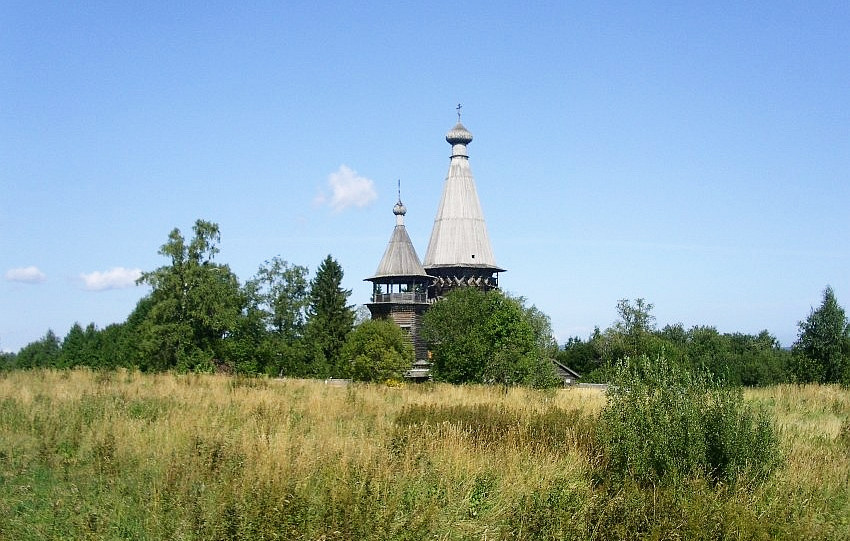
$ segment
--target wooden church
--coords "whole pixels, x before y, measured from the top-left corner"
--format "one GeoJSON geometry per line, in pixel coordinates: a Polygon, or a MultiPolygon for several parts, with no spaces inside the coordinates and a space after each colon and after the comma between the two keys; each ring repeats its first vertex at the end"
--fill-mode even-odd
{"type": "Polygon", "coordinates": [[[428,379],[429,373],[428,351],[419,334],[423,315],[430,305],[451,290],[458,287],[475,287],[485,290],[498,288],[498,272],[505,272],[495,261],[468,156],[467,147],[474,137],[460,122],[460,106],[458,106],[458,122],[445,136],[452,149],[448,171],[424,261],[421,263],[404,225],[405,208],[400,197],[393,209],[396,219],[396,224],[375,275],[366,279],[374,284],[371,302],[367,305],[373,319],[391,318],[408,335],[414,346],[415,362],[407,376],[412,379],[428,379]]]}

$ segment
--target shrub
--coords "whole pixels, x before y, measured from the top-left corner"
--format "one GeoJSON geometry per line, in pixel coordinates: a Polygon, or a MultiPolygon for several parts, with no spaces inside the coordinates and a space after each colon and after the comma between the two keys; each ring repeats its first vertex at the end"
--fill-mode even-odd
{"type": "Polygon", "coordinates": [[[720,384],[701,371],[691,372],[660,357],[653,361],[644,356],[637,359],[626,359],[615,368],[612,382],[608,389],[608,403],[601,413],[597,434],[601,455],[598,467],[603,480],[619,482],[630,479],[643,486],[666,484],[688,477],[703,476],[714,482],[733,483],[737,480],[758,482],[767,477],[779,463],[778,441],[773,424],[763,411],[754,411],[744,402],[741,389],[720,384]]]}
{"type": "Polygon", "coordinates": [[[412,345],[405,337],[400,327],[390,320],[367,320],[355,328],[348,336],[345,344],[342,349],[342,355],[349,363],[347,375],[355,380],[373,382],[402,379],[405,370],[410,367],[414,359],[414,353],[412,345]]]}

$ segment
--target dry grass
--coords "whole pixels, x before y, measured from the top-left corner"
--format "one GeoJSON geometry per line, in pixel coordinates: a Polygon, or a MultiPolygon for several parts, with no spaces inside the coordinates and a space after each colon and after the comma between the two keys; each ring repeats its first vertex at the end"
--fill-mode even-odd
{"type": "Polygon", "coordinates": [[[628,538],[645,537],[674,538],[700,531],[713,538],[850,538],[850,396],[839,388],[784,386],[748,391],[746,398],[775,412],[788,464],[773,480],[754,490],[734,488],[718,492],[700,485],[686,493],[645,494],[627,486],[614,493],[596,488],[587,452],[566,438],[560,447],[530,441],[528,427],[546,413],[578,410],[591,417],[605,405],[602,391],[573,388],[554,392],[472,386],[331,386],[320,381],[243,379],[229,377],[76,370],[1,373],[0,383],[0,539],[164,539],[359,539],[628,538]],[[459,423],[400,426],[396,421],[405,409],[428,412],[442,406],[468,412],[479,406],[511,414],[518,424],[497,438],[475,437],[459,423]],[[723,527],[708,535],[706,521],[716,521],[723,527]]]}

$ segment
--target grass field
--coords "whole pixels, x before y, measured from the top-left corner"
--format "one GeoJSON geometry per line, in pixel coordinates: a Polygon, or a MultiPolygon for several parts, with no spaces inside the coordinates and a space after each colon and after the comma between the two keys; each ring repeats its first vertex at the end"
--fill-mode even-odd
{"type": "Polygon", "coordinates": [[[762,485],[714,486],[695,478],[673,486],[651,488],[600,483],[594,472],[593,421],[606,402],[603,392],[573,388],[551,392],[486,387],[327,385],[320,381],[247,379],[218,376],[76,371],[0,372],[0,539],[837,539],[850,539],[850,393],[835,386],[784,386],[748,391],[745,398],[770,410],[780,431],[784,465],[762,485]]]}

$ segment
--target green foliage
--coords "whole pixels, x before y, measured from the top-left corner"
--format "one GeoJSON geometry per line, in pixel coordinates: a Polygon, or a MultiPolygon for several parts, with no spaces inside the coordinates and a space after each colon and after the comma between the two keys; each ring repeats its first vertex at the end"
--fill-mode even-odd
{"type": "Polygon", "coordinates": [[[158,252],[171,260],[171,264],[143,274],[139,281],[152,287],[151,297],[152,303],[139,329],[139,346],[143,370],[162,370],[171,368],[208,371],[213,369],[213,360],[222,357],[225,352],[224,340],[234,329],[246,303],[237,279],[228,266],[214,263],[214,257],[219,251],[220,235],[218,225],[198,219],[193,227],[194,236],[188,246],[179,230],[175,229],[170,233],[168,242],[158,252]]]}
{"type": "Polygon", "coordinates": [[[306,312],[310,299],[310,286],[307,278],[309,271],[307,267],[291,264],[278,256],[261,265],[256,275],[245,286],[253,309],[259,311],[263,322],[269,330],[277,335],[288,344],[293,344],[302,337],[306,318],[306,312]]]}
{"type": "Polygon", "coordinates": [[[215,262],[221,233],[217,224],[198,219],[193,226],[193,237],[187,240],[176,227],[158,253],[168,259],[167,265],[142,274],[137,283],[149,285],[152,291],[139,301],[125,322],[99,330],[92,324],[85,328],[75,323],[61,342],[51,331],[43,338],[23,348],[19,355],[4,355],[1,368],[62,367],[88,366],[95,368],[135,367],[145,371],[189,371],[324,377],[343,374],[346,370],[339,353],[352,326],[353,312],[345,302],[351,292],[341,289],[342,269],[330,256],[323,262],[312,282],[307,281],[308,268],[290,264],[277,256],[261,265],[256,275],[243,286],[227,265],[215,262]]]}
{"type": "Polygon", "coordinates": [[[27,345],[19,351],[15,358],[15,368],[54,367],[58,365],[61,352],[61,345],[59,339],[52,330],[48,330],[44,337],[27,345]]]}
{"type": "MultiPolygon", "coordinates": [[[[356,315],[346,303],[351,292],[341,288],[343,269],[330,255],[322,262],[312,282],[307,281],[308,269],[276,257],[261,265],[256,275],[242,286],[227,265],[215,263],[220,235],[217,224],[197,219],[189,242],[175,228],[158,252],[169,259],[169,264],[143,274],[139,281],[153,290],[140,300],[126,321],[100,329],[75,323],[61,342],[51,331],[16,354],[2,353],[0,369],[87,366],[98,368],[135,367],[148,371],[181,370],[316,377],[343,376],[351,372],[350,359],[341,352],[356,315]]],[[[691,369],[707,371],[712,377],[732,384],[763,385],[787,381],[791,371],[798,382],[850,382],[850,333],[844,313],[830,288],[826,289],[822,306],[800,325],[800,335],[791,357],[766,330],[756,335],[719,333],[714,327],[669,325],[657,331],[651,305],[642,298],[617,302],[618,321],[602,332],[597,328],[586,341],[572,337],[560,351],[553,339],[550,319],[537,308],[497,291],[482,293],[474,289],[457,289],[427,312],[422,333],[434,354],[433,373],[437,379],[454,383],[477,382],[548,387],[560,384],[549,359],[553,358],[581,373],[584,382],[609,382],[617,361],[625,357],[662,355],[691,369]]],[[[393,364],[398,358],[389,351],[380,364],[393,364]]],[[[361,358],[361,377],[368,378],[366,356],[361,358]]],[[[368,311],[361,307],[358,322],[368,318],[368,311]]]]}
{"type": "Polygon", "coordinates": [[[497,383],[505,385],[537,383],[542,386],[554,384],[553,370],[547,356],[552,352],[551,331],[547,317],[534,307],[526,308],[520,299],[511,298],[496,290],[484,292],[474,288],[460,288],[451,292],[443,299],[431,306],[423,318],[422,335],[433,354],[432,372],[435,379],[452,383],[497,383]]]}
{"type": "Polygon", "coordinates": [[[644,356],[638,359],[626,359],[617,366],[615,375],[608,389],[608,401],[601,415],[597,435],[602,455],[599,467],[603,479],[619,483],[631,480],[642,486],[677,483],[686,478],[703,477],[715,482],[732,483],[739,481],[746,483],[762,481],[776,468],[779,457],[778,440],[772,422],[764,412],[755,412],[744,403],[741,389],[719,384],[704,372],[688,370],[661,357],[653,361],[644,356]]]}
{"type": "Polygon", "coordinates": [[[579,372],[585,382],[608,382],[613,375],[613,368],[620,359],[645,355],[651,358],[662,356],[691,369],[707,372],[714,378],[736,385],[741,384],[753,386],[785,382],[788,378],[789,353],[781,348],[776,338],[766,331],[753,335],[738,333],[721,333],[711,326],[694,326],[687,330],[681,324],[667,325],[659,331],[654,328],[654,318],[650,312],[654,305],[638,298],[633,305],[627,298],[618,302],[619,320],[603,332],[596,328],[587,341],[572,337],[556,355],[559,361],[579,372]]]}
{"type": "Polygon", "coordinates": [[[633,303],[628,299],[619,300],[616,308],[619,318],[614,324],[602,333],[596,332],[592,338],[595,347],[599,352],[602,361],[601,366],[609,367],[618,360],[627,357],[635,357],[643,355],[654,357],[666,352],[669,345],[659,335],[655,328],[655,317],[650,312],[655,306],[638,297],[633,303]]]}
{"type": "Polygon", "coordinates": [[[793,370],[798,382],[833,383],[843,383],[850,386],[850,328],[844,309],[839,305],[831,287],[827,286],[823,293],[822,303],[817,309],[813,309],[806,320],[799,322],[799,336],[793,347],[794,357],[793,370]]]}
{"type": "Polygon", "coordinates": [[[308,346],[309,365],[305,375],[311,375],[315,377],[342,377],[347,370],[341,355],[341,351],[347,336],[353,327],[354,313],[351,306],[346,303],[352,291],[341,288],[343,269],[329,254],[318,267],[316,275],[310,285],[310,302],[307,311],[307,321],[305,335],[308,346]]]}
{"type": "Polygon", "coordinates": [[[414,359],[413,348],[400,328],[390,320],[367,320],[358,325],[348,336],[341,353],[342,358],[349,361],[348,376],[356,381],[378,382],[402,379],[405,371],[410,367],[414,359]]]}
{"type": "Polygon", "coordinates": [[[304,330],[309,293],[308,271],[306,267],[290,264],[278,256],[261,265],[256,275],[242,287],[247,301],[247,307],[234,332],[229,347],[229,355],[233,360],[235,371],[242,374],[294,375],[303,374],[304,356],[304,330]]]}
{"type": "Polygon", "coordinates": [[[96,368],[104,364],[102,357],[103,346],[102,341],[102,334],[91,322],[84,330],[79,323],[75,323],[63,340],[58,361],[58,367],[65,368],[70,368],[78,366],[85,366],[96,368]]]}
{"type": "MultiPolygon", "coordinates": [[[[592,499],[592,493],[585,487],[568,478],[557,478],[551,483],[529,493],[522,495],[508,513],[506,528],[507,537],[511,539],[581,539],[588,538],[588,523],[586,515],[590,507],[585,503],[592,499]]],[[[606,531],[600,528],[595,531],[606,531]]]]}
{"type": "Polygon", "coordinates": [[[15,368],[17,363],[16,360],[17,356],[15,353],[11,352],[0,351],[0,371],[9,370],[15,368]]]}
{"type": "Polygon", "coordinates": [[[635,357],[647,353],[650,346],[649,341],[654,329],[655,316],[651,314],[654,304],[646,302],[643,298],[637,298],[633,304],[627,299],[620,299],[617,304],[617,312],[620,318],[613,326],[614,335],[622,338],[621,343],[617,345],[623,350],[625,356],[635,357]]]}
{"type": "Polygon", "coordinates": [[[581,375],[582,381],[591,382],[595,381],[590,376],[594,370],[599,370],[603,361],[596,346],[598,342],[598,337],[600,334],[599,328],[595,328],[593,333],[586,342],[579,337],[572,337],[568,339],[563,348],[558,349],[554,357],[562,364],[569,367],[577,372],[581,375]]]}

